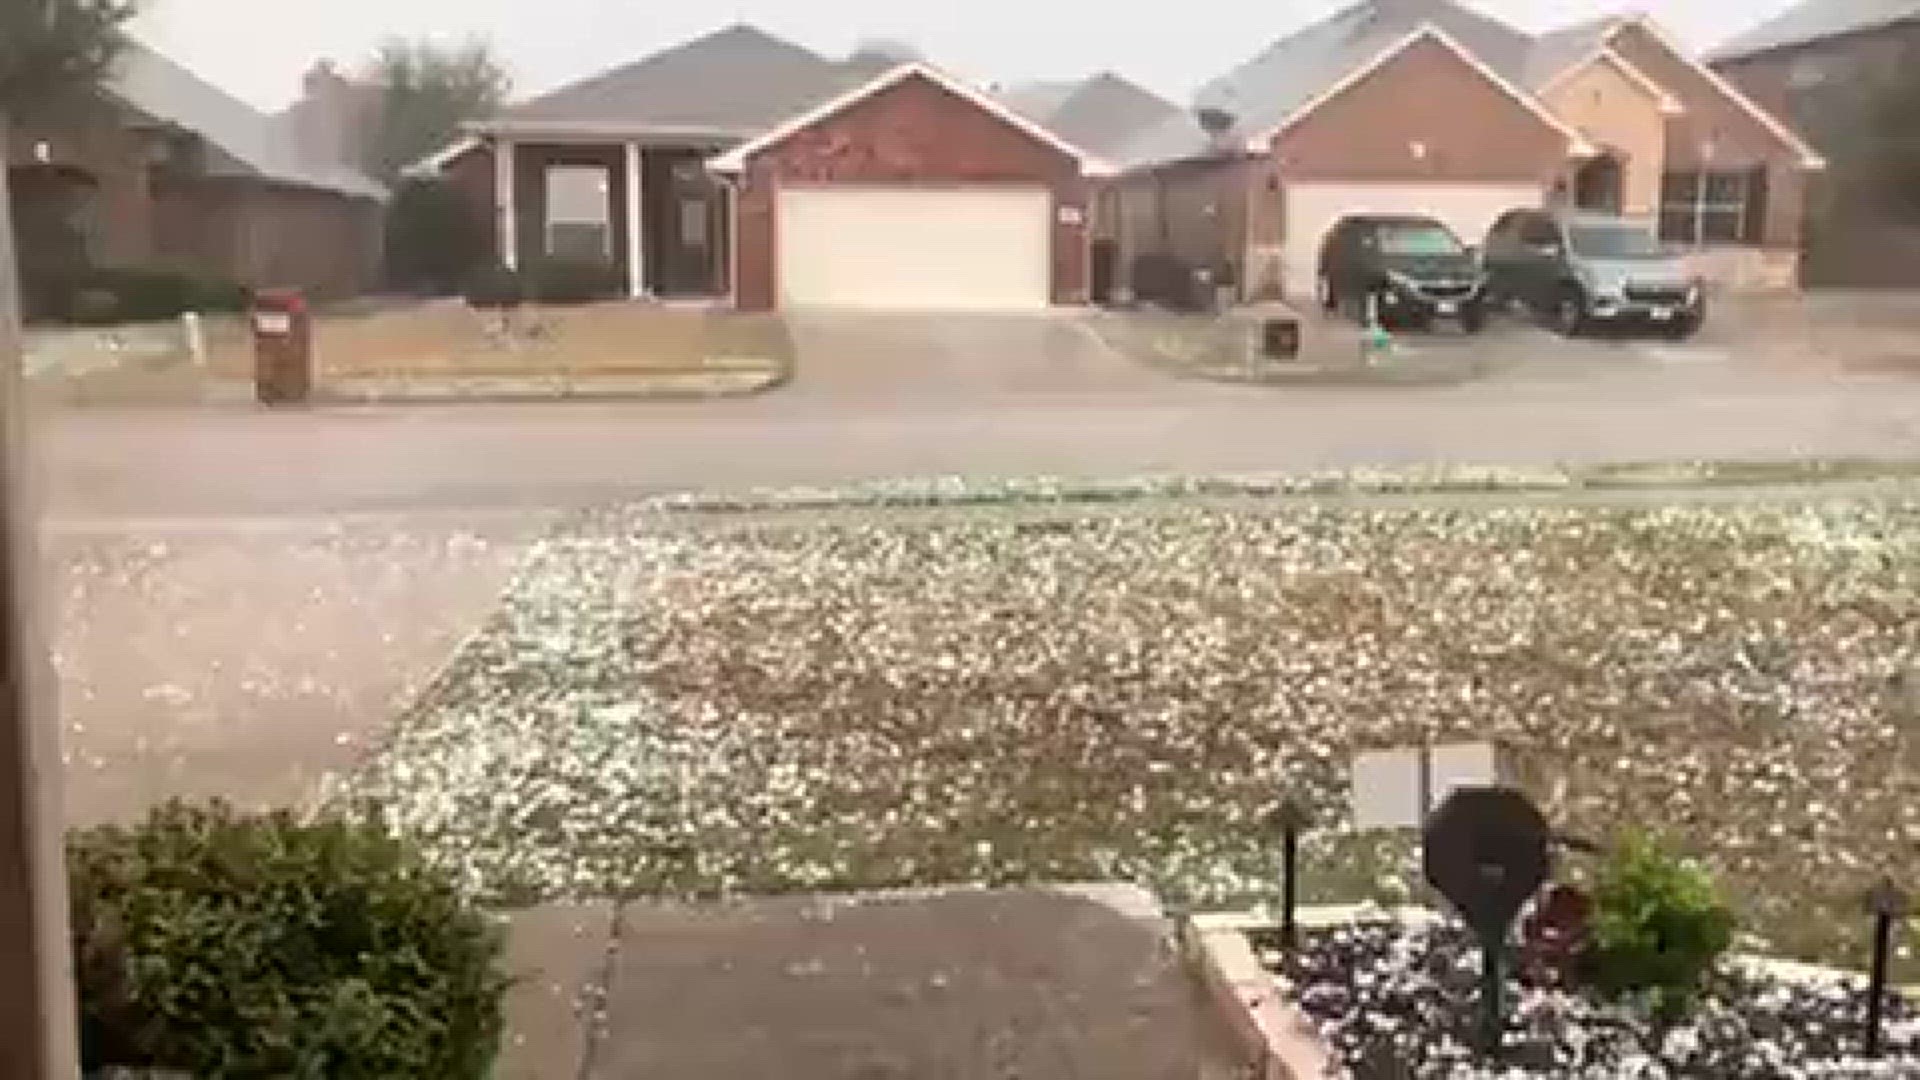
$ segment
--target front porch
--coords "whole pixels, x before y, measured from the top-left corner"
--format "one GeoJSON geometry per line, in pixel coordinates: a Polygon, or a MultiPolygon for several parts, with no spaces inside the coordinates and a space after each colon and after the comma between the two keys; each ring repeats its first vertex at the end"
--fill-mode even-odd
{"type": "Polygon", "coordinates": [[[563,142],[501,139],[494,154],[498,253],[503,264],[516,269],[542,258],[603,260],[618,269],[631,298],[714,299],[732,295],[732,190],[706,170],[705,160],[727,147],[720,141],[563,142]]]}

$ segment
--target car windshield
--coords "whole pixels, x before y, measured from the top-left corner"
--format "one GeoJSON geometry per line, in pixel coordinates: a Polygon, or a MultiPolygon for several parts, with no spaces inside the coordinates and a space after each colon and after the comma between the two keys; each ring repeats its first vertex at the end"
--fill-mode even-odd
{"type": "Polygon", "coordinates": [[[1573,249],[1576,254],[1589,257],[1625,259],[1663,257],[1667,252],[1650,230],[1638,225],[1610,224],[1604,225],[1572,226],[1569,231],[1573,249]]]}
{"type": "Polygon", "coordinates": [[[1407,256],[1431,256],[1460,254],[1464,250],[1458,239],[1445,227],[1436,223],[1407,223],[1382,226],[1378,232],[1379,249],[1383,254],[1407,256]]]}

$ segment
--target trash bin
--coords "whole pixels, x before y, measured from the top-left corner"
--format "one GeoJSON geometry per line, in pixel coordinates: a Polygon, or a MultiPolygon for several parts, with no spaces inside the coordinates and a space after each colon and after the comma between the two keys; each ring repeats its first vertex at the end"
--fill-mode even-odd
{"type": "Polygon", "coordinates": [[[305,404],[311,392],[312,350],[310,313],[304,297],[297,289],[258,290],[249,316],[254,340],[256,393],[259,401],[267,405],[305,404]]]}

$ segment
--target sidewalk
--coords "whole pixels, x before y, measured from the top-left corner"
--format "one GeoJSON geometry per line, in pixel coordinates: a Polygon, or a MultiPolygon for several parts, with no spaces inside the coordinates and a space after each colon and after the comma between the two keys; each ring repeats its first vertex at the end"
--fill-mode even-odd
{"type": "Polygon", "coordinates": [[[1175,952],[1151,899],[1124,887],[1091,893],[1040,890],[915,893],[858,897],[794,897],[687,906],[646,903],[554,905],[514,916],[510,960],[523,978],[509,1005],[509,1033],[499,1075],[505,1080],[608,1080],[660,1076],[745,1080],[778,1076],[880,1080],[1096,1076],[1106,1080],[1226,1080],[1245,1075],[1230,1036],[1175,952]]]}

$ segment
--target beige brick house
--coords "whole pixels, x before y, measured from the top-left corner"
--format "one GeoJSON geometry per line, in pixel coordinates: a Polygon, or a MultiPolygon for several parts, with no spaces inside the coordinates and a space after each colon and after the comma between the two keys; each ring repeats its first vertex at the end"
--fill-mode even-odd
{"type": "Polygon", "coordinates": [[[1428,213],[1446,222],[1469,243],[1479,243],[1492,219],[1511,208],[1561,201],[1642,216],[1656,223],[1664,239],[1689,250],[1708,278],[1735,289],[1788,287],[1797,281],[1806,175],[1823,167],[1820,157],[1783,124],[1697,62],[1643,16],[1602,19],[1535,38],[1448,0],[1364,0],[1280,41],[1201,90],[1195,115],[1157,124],[1114,154],[1123,172],[1113,201],[1124,266],[1141,254],[1163,253],[1224,266],[1248,296],[1311,296],[1319,244],[1329,226],[1344,214],[1363,211],[1428,213]]]}

